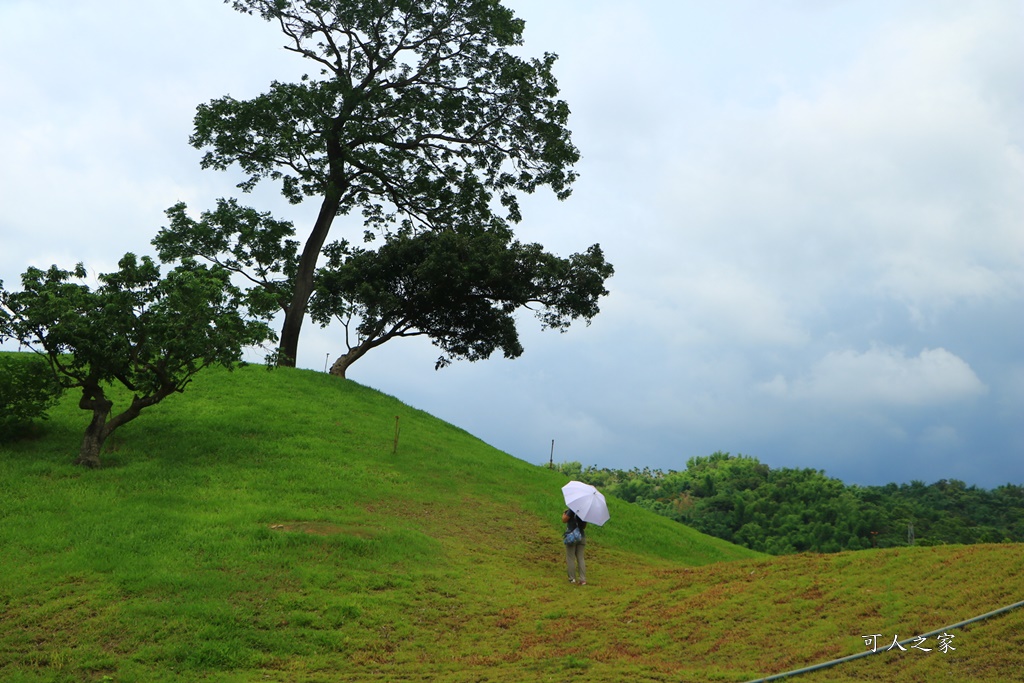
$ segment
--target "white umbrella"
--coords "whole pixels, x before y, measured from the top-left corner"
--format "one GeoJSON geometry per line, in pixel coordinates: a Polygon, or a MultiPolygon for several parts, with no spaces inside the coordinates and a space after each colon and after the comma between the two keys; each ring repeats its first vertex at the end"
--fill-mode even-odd
{"type": "Polygon", "coordinates": [[[610,516],[605,498],[594,486],[574,480],[563,486],[562,490],[566,505],[581,519],[586,522],[596,524],[600,526],[609,520],[610,516]]]}

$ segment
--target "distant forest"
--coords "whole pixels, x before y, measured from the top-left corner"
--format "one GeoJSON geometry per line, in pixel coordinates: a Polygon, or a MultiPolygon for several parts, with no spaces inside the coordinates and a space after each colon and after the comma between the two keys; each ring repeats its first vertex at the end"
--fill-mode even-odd
{"type": "Polygon", "coordinates": [[[772,469],[753,457],[717,452],[709,456],[690,458],[684,471],[598,469],[575,462],[557,464],[556,468],[571,478],[590,483],[604,492],[671,518],[707,534],[756,550],[776,555],[806,552],[831,552],[916,545],[1024,542],[1024,487],[1008,484],[989,491],[957,480],[877,486],[848,485],[815,469],[772,469]]]}

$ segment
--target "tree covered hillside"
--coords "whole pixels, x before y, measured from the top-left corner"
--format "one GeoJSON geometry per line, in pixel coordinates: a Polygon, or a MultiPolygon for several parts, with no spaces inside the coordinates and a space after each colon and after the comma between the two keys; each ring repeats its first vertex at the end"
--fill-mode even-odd
{"type": "Polygon", "coordinates": [[[957,481],[944,479],[929,485],[919,481],[881,486],[848,485],[816,469],[772,469],[753,457],[717,452],[709,456],[690,458],[684,471],[600,469],[574,462],[557,465],[562,472],[599,487],[611,494],[671,518],[703,532],[752,549],[778,555],[799,552],[827,552],[918,545],[1024,542],[1024,486],[1008,484],[989,491],[957,481]]]}

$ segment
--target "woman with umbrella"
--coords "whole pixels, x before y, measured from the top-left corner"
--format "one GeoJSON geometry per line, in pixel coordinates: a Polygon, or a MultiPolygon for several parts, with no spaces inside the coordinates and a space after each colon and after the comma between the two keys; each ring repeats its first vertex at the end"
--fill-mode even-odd
{"type": "Polygon", "coordinates": [[[562,520],[567,526],[563,538],[566,549],[567,572],[570,583],[586,585],[586,577],[584,549],[586,543],[585,530],[589,522],[601,525],[609,519],[608,508],[603,495],[593,486],[576,481],[572,481],[561,489],[568,509],[562,514],[562,520]]]}
{"type": "Polygon", "coordinates": [[[584,549],[586,541],[585,530],[587,523],[579,518],[570,508],[563,512],[562,520],[567,526],[566,531],[563,536],[566,552],[567,572],[570,583],[584,585],[586,584],[586,579],[584,549]]]}

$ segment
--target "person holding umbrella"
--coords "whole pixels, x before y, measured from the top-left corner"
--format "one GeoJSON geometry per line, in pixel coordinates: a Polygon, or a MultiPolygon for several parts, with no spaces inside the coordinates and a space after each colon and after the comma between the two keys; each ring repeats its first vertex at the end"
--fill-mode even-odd
{"type": "Polygon", "coordinates": [[[570,583],[584,585],[586,584],[586,576],[584,550],[586,541],[585,530],[587,523],[579,518],[570,508],[562,513],[562,520],[567,526],[563,536],[566,552],[567,572],[570,583]]]}
{"type": "Polygon", "coordinates": [[[584,549],[586,543],[585,530],[588,523],[594,523],[601,527],[610,517],[604,496],[593,486],[576,481],[571,481],[561,489],[568,509],[563,512],[562,520],[567,526],[563,538],[566,549],[567,572],[570,583],[586,585],[586,575],[584,549]]]}

